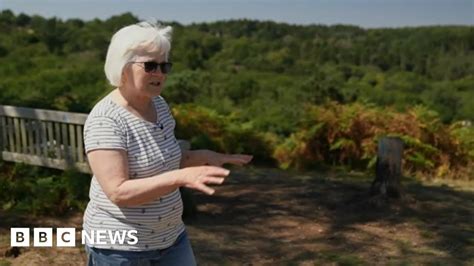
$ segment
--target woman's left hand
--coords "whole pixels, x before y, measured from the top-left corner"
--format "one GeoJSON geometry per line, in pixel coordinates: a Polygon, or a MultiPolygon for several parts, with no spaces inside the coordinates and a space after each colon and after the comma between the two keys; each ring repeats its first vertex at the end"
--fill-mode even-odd
{"type": "Polygon", "coordinates": [[[227,154],[219,153],[209,150],[201,150],[200,152],[205,165],[219,166],[219,167],[225,164],[230,164],[242,166],[248,163],[252,160],[253,156],[252,155],[240,154],[227,154]]]}

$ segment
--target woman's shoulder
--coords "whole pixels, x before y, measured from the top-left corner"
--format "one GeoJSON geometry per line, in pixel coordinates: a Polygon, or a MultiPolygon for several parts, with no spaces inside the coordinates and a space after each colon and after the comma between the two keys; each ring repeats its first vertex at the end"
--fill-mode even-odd
{"type": "Polygon", "coordinates": [[[122,111],[120,107],[115,103],[111,100],[110,94],[104,97],[96,103],[90,112],[88,116],[88,119],[99,118],[110,118],[117,121],[121,121],[122,119],[123,114],[121,114],[122,111]]]}
{"type": "Polygon", "coordinates": [[[155,104],[157,103],[159,105],[166,104],[167,106],[167,103],[165,99],[160,95],[153,97],[153,100],[155,104]]]}
{"type": "Polygon", "coordinates": [[[155,106],[156,110],[157,108],[158,113],[163,112],[170,112],[170,108],[166,100],[160,95],[153,98],[153,99],[155,106]]]}

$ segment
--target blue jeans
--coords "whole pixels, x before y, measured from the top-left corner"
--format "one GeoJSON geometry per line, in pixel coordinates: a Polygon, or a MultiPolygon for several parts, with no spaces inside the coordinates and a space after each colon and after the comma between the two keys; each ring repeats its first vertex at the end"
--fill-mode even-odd
{"type": "Polygon", "coordinates": [[[177,239],[175,243],[170,247],[162,250],[142,251],[124,251],[118,250],[102,249],[86,246],[85,247],[88,258],[88,266],[143,266],[161,265],[168,266],[166,265],[175,266],[173,265],[182,266],[193,266],[197,264],[186,232],[185,230],[177,239]]]}

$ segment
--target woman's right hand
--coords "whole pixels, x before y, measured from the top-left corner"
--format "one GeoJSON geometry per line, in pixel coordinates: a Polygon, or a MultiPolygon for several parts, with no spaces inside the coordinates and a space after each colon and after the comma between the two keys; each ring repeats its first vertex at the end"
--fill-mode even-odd
{"type": "Polygon", "coordinates": [[[185,187],[196,190],[198,190],[209,195],[214,194],[215,190],[207,185],[212,184],[216,184],[218,185],[223,183],[225,177],[229,175],[230,171],[226,169],[221,167],[211,166],[199,166],[195,167],[190,167],[184,168],[180,170],[181,172],[179,176],[179,185],[185,187]]]}

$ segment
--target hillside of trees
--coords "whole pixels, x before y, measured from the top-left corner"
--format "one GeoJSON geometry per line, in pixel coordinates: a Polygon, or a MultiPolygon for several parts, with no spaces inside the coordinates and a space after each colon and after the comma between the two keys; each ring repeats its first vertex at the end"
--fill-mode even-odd
{"type": "MultiPolygon", "coordinates": [[[[193,147],[206,147],[228,152],[245,152],[255,154],[258,161],[269,163],[283,167],[309,168],[322,165],[338,165],[365,169],[373,167],[376,143],[381,135],[396,135],[402,137],[407,145],[405,158],[407,170],[431,176],[450,176],[474,178],[472,170],[474,155],[474,129],[470,125],[474,119],[474,27],[442,26],[389,29],[367,29],[346,25],[314,25],[304,26],[246,20],[194,24],[185,26],[175,22],[162,22],[174,28],[171,59],[174,64],[173,72],[169,76],[163,95],[169,103],[177,120],[177,136],[191,140],[193,147]]],[[[19,14],[4,9],[0,14],[0,104],[52,109],[88,113],[97,100],[113,89],[107,84],[103,70],[104,57],[112,34],[121,27],[140,21],[133,14],[127,13],[104,20],[83,21],[78,19],[64,20],[19,14]]]]}

